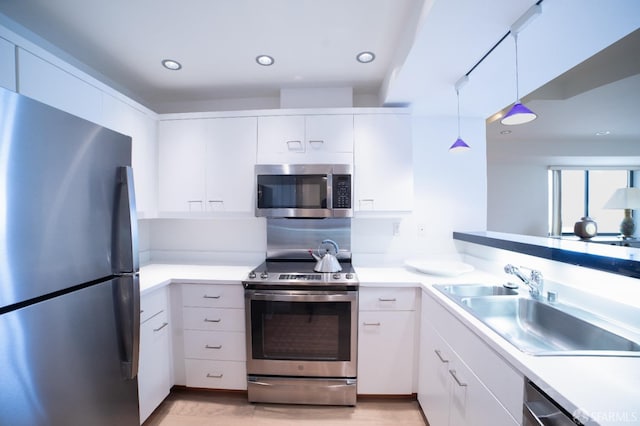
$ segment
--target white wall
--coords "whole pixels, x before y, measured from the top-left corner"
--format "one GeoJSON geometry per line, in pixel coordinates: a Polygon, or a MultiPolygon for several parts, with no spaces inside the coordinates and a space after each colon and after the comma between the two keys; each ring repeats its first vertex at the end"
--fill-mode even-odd
{"type": "Polygon", "coordinates": [[[170,219],[154,219],[149,221],[148,247],[152,261],[158,263],[227,264],[256,265],[264,260],[266,249],[266,222],[264,218],[246,217],[226,218],[170,219]]]}
{"type": "Polygon", "coordinates": [[[401,217],[371,218],[356,218],[352,220],[352,247],[355,265],[374,264],[400,264],[409,257],[456,257],[456,250],[451,236],[454,230],[481,230],[486,228],[486,163],[485,128],[483,119],[461,119],[462,138],[471,145],[472,149],[464,152],[451,152],[447,150],[457,137],[457,119],[453,117],[434,117],[414,116],[412,120],[413,134],[414,210],[411,214],[401,217]],[[393,235],[394,223],[399,223],[399,235],[393,235]],[[421,233],[418,228],[425,228],[421,233]]]}
{"type": "Polygon", "coordinates": [[[487,145],[488,178],[487,229],[493,231],[539,236],[547,236],[549,203],[548,184],[548,166],[620,166],[627,167],[640,165],[640,144],[636,141],[615,141],[615,150],[609,141],[558,141],[554,143],[544,143],[533,140],[524,140],[505,143],[491,143],[487,145]]]}
{"type": "MultiPolygon", "coordinates": [[[[548,185],[547,170],[549,166],[568,165],[622,165],[637,164],[640,148],[637,141],[617,141],[615,152],[607,142],[561,140],[542,143],[536,140],[512,141],[501,143],[489,143],[487,149],[488,173],[487,230],[541,236],[548,235],[548,185]]],[[[564,0],[543,3],[543,12],[518,35],[520,94],[524,95],[544,84],[640,27],[640,2],[627,0],[613,2],[564,0]]],[[[512,92],[515,85],[513,70],[506,74],[500,64],[513,57],[513,42],[501,44],[471,76],[469,85],[464,88],[466,98],[488,117],[514,100],[503,91],[512,92]],[[502,82],[497,89],[496,82],[502,82]]]]}

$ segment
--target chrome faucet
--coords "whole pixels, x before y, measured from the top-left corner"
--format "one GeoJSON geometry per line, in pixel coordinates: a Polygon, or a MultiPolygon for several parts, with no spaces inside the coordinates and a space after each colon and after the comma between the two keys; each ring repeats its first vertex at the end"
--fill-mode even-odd
{"type": "Polygon", "coordinates": [[[535,298],[537,298],[542,294],[543,290],[544,281],[543,276],[541,272],[536,270],[531,270],[530,277],[526,277],[520,270],[520,269],[510,264],[504,266],[504,271],[509,274],[515,275],[517,277],[526,284],[529,288],[530,295],[535,298]]]}

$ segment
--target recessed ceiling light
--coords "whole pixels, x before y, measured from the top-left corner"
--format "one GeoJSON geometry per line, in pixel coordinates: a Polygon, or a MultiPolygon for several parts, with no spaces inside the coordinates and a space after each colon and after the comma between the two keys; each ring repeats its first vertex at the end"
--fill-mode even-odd
{"type": "Polygon", "coordinates": [[[170,70],[180,70],[183,66],[178,62],[174,60],[170,59],[165,59],[163,60],[162,61],[162,65],[166,68],[170,70]]]}
{"type": "Polygon", "coordinates": [[[368,63],[372,62],[375,58],[375,54],[372,52],[368,51],[364,51],[364,52],[359,53],[356,57],[357,60],[362,63],[368,63]]]}
{"type": "Polygon", "coordinates": [[[256,62],[260,65],[264,66],[268,66],[273,65],[274,61],[274,58],[268,55],[260,55],[256,57],[256,62]]]}
{"type": "Polygon", "coordinates": [[[510,134],[513,132],[510,130],[503,130],[499,132],[501,133],[499,134],[506,135],[510,134]]]}
{"type": "Polygon", "coordinates": [[[603,130],[605,131],[599,131],[594,134],[597,136],[603,136],[611,134],[611,132],[607,130],[603,130]]]}

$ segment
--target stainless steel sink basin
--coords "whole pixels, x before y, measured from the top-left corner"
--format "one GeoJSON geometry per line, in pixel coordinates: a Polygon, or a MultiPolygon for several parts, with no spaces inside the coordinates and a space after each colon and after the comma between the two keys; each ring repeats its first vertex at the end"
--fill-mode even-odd
{"type": "Polygon", "coordinates": [[[458,284],[456,285],[435,285],[434,287],[446,294],[458,297],[475,297],[486,296],[509,295],[518,295],[518,291],[513,289],[502,287],[504,286],[496,286],[481,284],[458,284]]]}
{"type": "Polygon", "coordinates": [[[437,285],[435,287],[523,352],[538,356],[578,355],[591,356],[627,356],[640,357],[640,336],[630,330],[622,328],[596,315],[559,303],[551,303],[526,296],[510,295],[499,287],[474,285],[476,287],[461,285],[437,285]],[[492,295],[490,291],[497,291],[497,295],[492,295]]]}

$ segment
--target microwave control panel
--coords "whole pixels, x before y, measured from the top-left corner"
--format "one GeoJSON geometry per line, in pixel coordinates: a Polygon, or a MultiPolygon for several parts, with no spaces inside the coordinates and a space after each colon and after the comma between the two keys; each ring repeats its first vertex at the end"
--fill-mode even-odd
{"type": "Polygon", "coordinates": [[[351,175],[333,175],[333,208],[342,208],[349,209],[352,207],[351,198],[352,189],[351,182],[351,175]]]}

